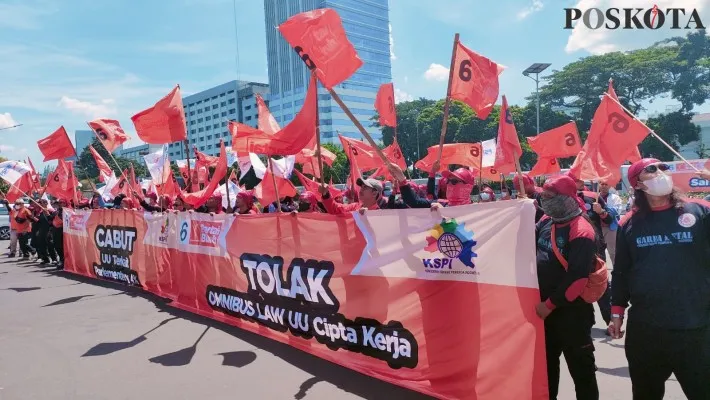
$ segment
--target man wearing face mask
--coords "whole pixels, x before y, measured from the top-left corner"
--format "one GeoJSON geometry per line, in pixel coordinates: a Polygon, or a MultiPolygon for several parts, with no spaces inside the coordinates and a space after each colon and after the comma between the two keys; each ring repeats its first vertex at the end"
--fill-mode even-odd
{"type": "Polygon", "coordinates": [[[594,267],[600,238],[583,214],[584,202],[577,196],[575,182],[568,176],[561,175],[547,180],[541,194],[541,205],[546,215],[536,225],[537,270],[541,300],[536,309],[537,314],[544,320],[548,379],[550,399],[557,399],[560,371],[559,357],[563,354],[574,382],[577,399],[599,399],[593,343],[591,332],[594,321],[593,305],[583,300],[580,296],[594,267]],[[559,258],[564,258],[567,263],[566,269],[559,258]]]}
{"type": "MultiPolygon", "coordinates": [[[[385,209],[389,208],[387,201],[383,197],[384,188],[382,182],[376,179],[370,178],[366,179],[358,178],[356,182],[360,189],[358,194],[359,202],[344,204],[336,203],[331,196],[327,185],[320,186],[319,190],[322,196],[322,204],[328,213],[337,215],[346,214],[355,211],[359,211],[363,213],[367,210],[385,209]]],[[[403,203],[394,203],[394,208],[407,208],[403,203]]]]}
{"type": "Polygon", "coordinates": [[[480,202],[495,202],[496,200],[495,194],[492,188],[488,185],[483,184],[481,192],[480,195],[480,202]]]}
{"type": "MultiPolygon", "coordinates": [[[[471,204],[470,194],[474,186],[474,177],[470,170],[464,168],[460,168],[453,172],[447,171],[442,172],[443,179],[447,180],[446,189],[447,192],[446,197],[448,206],[453,206],[471,204]]],[[[442,207],[436,200],[429,200],[420,196],[415,193],[407,182],[402,170],[398,165],[390,164],[389,169],[392,176],[401,184],[400,189],[402,200],[407,207],[412,208],[419,208],[442,207]]]]}
{"type": "Polygon", "coordinates": [[[627,172],[630,186],[634,188],[635,201],[633,209],[623,217],[619,224],[613,273],[612,318],[609,330],[614,339],[623,338],[622,328],[625,310],[630,303],[625,346],[634,400],[654,400],[663,398],[666,381],[673,373],[688,399],[710,399],[710,255],[710,205],[702,200],[686,199],[674,188],[668,165],[656,159],[648,158],[632,164],[627,172]]]}
{"type": "Polygon", "coordinates": [[[536,223],[543,217],[544,213],[540,205],[540,197],[541,189],[535,185],[533,178],[526,174],[522,174],[523,189],[521,192],[520,183],[521,179],[516,175],[513,180],[513,185],[515,189],[519,193],[524,192],[528,198],[533,199],[536,207],[536,211],[535,220],[536,223]]]}

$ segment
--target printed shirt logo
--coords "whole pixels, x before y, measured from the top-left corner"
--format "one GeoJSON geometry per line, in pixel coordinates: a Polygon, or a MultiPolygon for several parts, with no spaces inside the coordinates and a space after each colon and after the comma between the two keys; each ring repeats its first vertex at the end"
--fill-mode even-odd
{"type": "Polygon", "coordinates": [[[682,227],[689,228],[695,225],[696,221],[696,217],[692,214],[688,213],[685,213],[678,217],[678,222],[682,227]]]}
{"type": "Polygon", "coordinates": [[[478,243],[473,238],[473,232],[466,229],[463,223],[459,224],[454,218],[448,221],[443,220],[431,230],[431,236],[426,238],[428,244],[424,249],[431,253],[439,252],[451,259],[458,259],[466,266],[471,268],[475,267],[473,259],[478,255],[472,251],[473,247],[478,243]]]}

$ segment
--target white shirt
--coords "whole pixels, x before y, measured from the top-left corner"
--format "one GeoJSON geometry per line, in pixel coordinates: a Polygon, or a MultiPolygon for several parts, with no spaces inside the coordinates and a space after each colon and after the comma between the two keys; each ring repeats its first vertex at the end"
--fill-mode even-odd
{"type": "Polygon", "coordinates": [[[625,206],[624,206],[621,198],[616,193],[610,192],[609,193],[606,201],[607,207],[612,208],[617,211],[617,214],[620,215],[625,211],[625,206]]]}

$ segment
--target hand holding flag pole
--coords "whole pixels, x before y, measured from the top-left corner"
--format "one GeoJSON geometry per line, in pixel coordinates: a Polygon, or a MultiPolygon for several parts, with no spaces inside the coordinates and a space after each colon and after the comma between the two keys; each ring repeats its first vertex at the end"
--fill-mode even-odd
{"type": "Polygon", "coordinates": [[[684,162],[693,169],[697,173],[702,172],[699,170],[686,159],[681,155],[670,145],[664,140],[652,129],[647,126],[644,122],[639,119],[627,108],[623,105],[616,99],[612,96],[605,92],[604,96],[608,96],[611,100],[615,102],[632,118],[637,121],[645,127],[653,137],[657,139],[677,157],[684,162]]]}

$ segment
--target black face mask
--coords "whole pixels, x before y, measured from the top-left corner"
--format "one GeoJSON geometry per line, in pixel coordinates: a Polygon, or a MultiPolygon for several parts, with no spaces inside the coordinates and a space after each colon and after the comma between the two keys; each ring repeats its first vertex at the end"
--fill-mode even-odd
{"type": "Polygon", "coordinates": [[[555,223],[564,223],[582,214],[582,211],[575,198],[567,196],[557,195],[550,198],[540,198],[541,207],[546,215],[548,215],[555,223]]]}

